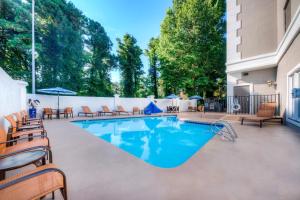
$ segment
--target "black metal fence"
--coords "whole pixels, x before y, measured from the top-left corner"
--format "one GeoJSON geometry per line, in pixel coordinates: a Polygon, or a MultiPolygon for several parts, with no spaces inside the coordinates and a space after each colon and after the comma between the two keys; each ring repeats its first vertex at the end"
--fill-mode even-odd
{"type": "Polygon", "coordinates": [[[208,98],[204,99],[204,104],[206,113],[207,112],[226,112],[229,114],[256,114],[258,110],[260,105],[263,103],[276,103],[276,110],[275,114],[280,116],[280,94],[272,94],[270,95],[260,95],[238,96],[227,96],[227,98],[222,99],[212,98],[208,98]]]}

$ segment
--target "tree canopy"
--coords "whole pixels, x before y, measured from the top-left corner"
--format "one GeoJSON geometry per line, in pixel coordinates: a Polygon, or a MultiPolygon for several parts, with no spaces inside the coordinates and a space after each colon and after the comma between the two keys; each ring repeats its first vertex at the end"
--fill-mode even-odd
{"type": "MultiPolygon", "coordinates": [[[[77,91],[80,95],[103,96],[112,96],[112,85],[110,81],[110,70],[116,66],[114,57],[111,51],[112,43],[101,24],[88,18],[69,1],[63,0],[36,0],[35,7],[36,23],[36,50],[37,54],[36,63],[36,82],[37,88],[52,87],[58,86],[77,91]]],[[[13,78],[25,80],[31,84],[31,1],[25,2],[19,0],[0,0],[1,13],[0,26],[0,52],[1,62],[0,64],[13,78]]]]}
{"type": "MultiPolygon", "coordinates": [[[[173,93],[178,94],[182,92],[192,95],[196,94],[208,97],[215,96],[224,97],[225,73],[225,0],[173,0],[173,6],[167,10],[166,15],[161,24],[160,35],[156,38],[151,38],[144,53],[149,58],[149,68],[148,73],[144,73],[144,69],[141,57],[143,50],[137,45],[137,41],[133,35],[125,34],[122,39],[117,39],[118,44],[117,55],[112,54],[112,43],[104,28],[100,23],[88,18],[68,0],[36,0],[36,30],[36,82],[37,88],[54,87],[59,86],[76,91],[79,95],[100,96],[111,96],[115,93],[119,93],[123,96],[130,97],[143,97],[149,95],[160,97],[173,93]],[[121,73],[121,83],[111,83],[110,71],[114,69],[119,69],[121,73]]],[[[0,0],[0,66],[14,78],[24,80],[31,84],[31,0],[0,0]]],[[[32,88],[28,87],[29,93],[32,88]]]]}
{"type": "Polygon", "coordinates": [[[173,7],[168,10],[166,16],[161,25],[161,32],[159,42],[158,54],[160,61],[160,70],[162,82],[165,93],[179,93],[179,91],[183,91],[191,95],[196,94],[201,94],[205,96],[212,96],[215,90],[219,88],[220,79],[224,79],[225,75],[225,12],[225,0],[173,0],[173,7]]]}
{"type": "Polygon", "coordinates": [[[122,94],[127,97],[139,97],[138,92],[140,85],[141,77],[143,73],[143,68],[142,70],[143,65],[140,56],[141,56],[143,52],[141,48],[137,45],[137,41],[136,40],[132,35],[127,34],[126,33],[121,41],[121,39],[117,39],[118,43],[118,51],[117,49],[118,56],[119,66],[121,73],[122,78],[121,82],[122,88],[122,94]]]}

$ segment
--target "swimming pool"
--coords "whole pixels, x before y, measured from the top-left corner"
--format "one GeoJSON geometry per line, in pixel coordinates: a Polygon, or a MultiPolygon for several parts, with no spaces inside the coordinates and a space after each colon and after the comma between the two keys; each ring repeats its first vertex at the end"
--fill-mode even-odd
{"type": "Polygon", "coordinates": [[[184,163],[211,139],[216,135],[210,131],[210,124],[204,124],[180,121],[176,116],[167,117],[142,117],[117,119],[97,120],[75,121],[73,123],[99,138],[104,140],[125,151],[146,162],[157,167],[166,168],[173,168],[181,165],[184,163]]]}

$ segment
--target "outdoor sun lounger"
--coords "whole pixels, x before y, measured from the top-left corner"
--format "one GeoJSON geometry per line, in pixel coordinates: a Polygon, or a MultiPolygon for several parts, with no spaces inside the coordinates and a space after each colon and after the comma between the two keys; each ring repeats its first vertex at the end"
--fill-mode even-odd
{"type": "Polygon", "coordinates": [[[24,110],[23,109],[20,113],[22,118],[23,124],[27,124],[33,122],[37,122],[42,123],[42,119],[40,118],[29,118],[29,117],[26,111],[24,110]]]}
{"type": "Polygon", "coordinates": [[[120,116],[122,112],[123,113],[130,115],[128,114],[131,112],[125,111],[126,110],[122,107],[124,106],[117,106],[117,108],[116,112],[119,113],[120,116]]]}
{"type": "Polygon", "coordinates": [[[17,119],[17,127],[28,126],[43,126],[42,121],[43,120],[35,121],[24,121],[24,118],[23,120],[21,112],[17,112],[13,114],[17,119]]]}
{"type": "Polygon", "coordinates": [[[0,127],[0,158],[3,156],[8,156],[6,155],[13,154],[23,152],[25,151],[38,149],[42,149],[46,150],[49,154],[49,159],[51,163],[52,161],[52,152],[51,152],[49,139],[45,136],[43,135],[39,135],[31,136],[32,140],[28,141],[28,137],[24,137],[12,140],[7,140],[7,135],[4,129],[0,127]],[[12,145],[14,146],[9,146],[12,145]]]}
{"type": "Polygon", "coordinates": [[[32,129],[43,128],[43,124],[39,123],[36,123],[27,125],[23,125],[22,123],[22,119],[20,119],[21,121],[18,120],[16,114],[17,113],[12,114],[4,117],[11,123],[12,128],[18,130],[16,131],[23,130],[28,130],[32,129]]]}
{"type": "Polygon", "coordinates": [[[89,115],[93,117],[95,115],[97,115],[97,112],[92,112],[88,106],[82,106],[82,112],[78,112],[78,116],[82,115],[87,116],[89,115]]]}
{"type": "Polygon", "coordinates": [[[37,128],[22,130],[20,131],[17,127],[17,123],[12,115],[7,115],[9,116],[5,116],[5,119],[10,123],[11,127],[11,133],[9,134],[10,138],[10,139],[14,139],[19,137],[22,136],[31,136],[35,134],[47,135],[47,133],[43,127],[41,128],[37,128]]]}
{"type": "Polygon", "coordinates": [[[67,192],[66,177],[64,173],[53,164],[49,164],[36,168],[30,171],[24,172],[8,178],[0,182],[0,195],[1,199],[12,200],[19,199],[17,200],[40,199],[48,194],[52,193],[52,199],[54,199],[54,193],[56,190],[60,190],[64,199],[67,200],[67,192]]]}
{"type": "Polygon", "coordinates": [[[108,113],[108,114],[112,114],[113,116],[114,112],[110,111],[110,109],[106,106],[102,106],[102,111],[99,112],[104,115],[108,113]]]}
{"type": "Polygon", "coordinates": [[[242,116],[241,119],[241,125],[243,125],[245,121],[256,122],[258,122],[260,127],[261,128],[262,128],[263,122],[273,119],[275,112],[276,104],[274,103],[264,103],[260,105],[257,113],[256,116],[242,116]]]}

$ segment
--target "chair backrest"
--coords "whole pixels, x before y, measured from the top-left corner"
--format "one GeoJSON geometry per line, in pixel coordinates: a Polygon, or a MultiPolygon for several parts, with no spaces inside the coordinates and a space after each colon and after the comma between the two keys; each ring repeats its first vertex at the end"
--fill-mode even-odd
{"type": "Polygon", "coordinates": [[[198,110],[199,112],[203,112],[204,110],[204,106],[198,106],[198,110]]]}
{"type": "Polygon", "coordinates": [[[258,111],[256,115],[259,117],[273,117],[275,113],[276,107],[276,103],[262,103],[259,107],[258,111]]]}
{"type": "Polygon", "coordinates": [[[83,113],[91,113],[91,111],[89,107],[87,106],[82,106],[83,113]]]}
{"type": "Polygon", "coordinates": [[[133,107],[133,112],[139,112],[140,111],[139,107],[133,107]]]}
{"type": "MultiPolygon", "coordinates": [[[[7,140],[7,133],[6,133],[4,128],[1,126],[0,127],[0,143],[6,142],[7,140]]],[[[6,144],[0,144],[0,152],[4,149],[6,148],[6,144]]]]}
{"type": "Polygon", "coordinates": [[[42,109],[44,110],[44,112],[45,115],[49,115],[53,114],[53,112],[51,108],[46,108],[42,109]]]}
{"type": "Polygon", "coordinates": [[[20,112],[22,117],[23,123],[27,121],[28,119],[28,115],[26,111],[27,110],[23,110],[20,112]]]}
{"type": "Polygon", "coordinates": [[[117,106],[117,110],[120,111],[125,112],[125,108],[124,110],[123,106],[117,106]]]}
{"type": "Polygon", "coordinates": [[[106,106],[102,106],[102,110],[105,112],[110,112],[110,109],[106,106]]]}
{"type": "Polygon", "coordinates": [[[23,120],[22,116],[20,112],[17,112],[12,114],[17,118],[17,122],[18,126],[22,126],[23,122],[23,120]]]}
{"type": "Polygon", "coordinates": [[[9,121],[8,122],[10,123],[12,129],[12,133],[15,133],[17,130],[17,123],[13,115],[9,115],[5,116],[5,119],[9,121]]]}

